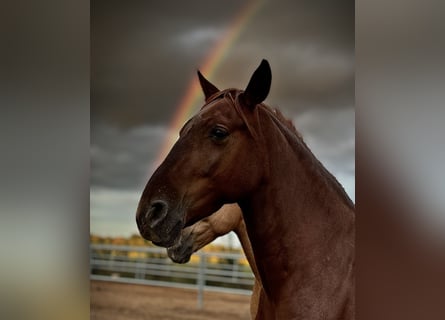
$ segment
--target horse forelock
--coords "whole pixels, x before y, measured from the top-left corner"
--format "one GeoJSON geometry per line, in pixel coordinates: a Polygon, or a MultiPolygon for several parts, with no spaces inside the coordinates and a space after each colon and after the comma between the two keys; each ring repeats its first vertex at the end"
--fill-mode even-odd
{"type": "Polygon", "coordinates": [[[240,91],[238,90],[233,88],[229,88],[229,89],[222,90],[218,92],[215,93],[208,98],[205,103],[202,107],[201,110],[202,110],[208,106],[210,104],[216,100],[221,99],[227,99],[231,102],[233,103],[233,98],[232,98],[236,91],[240,91]]]}
{"type": "Polygon", "coordinates": [[[248,121],[246,116],[244,112],[239,98],[243,91],[238,89],[233,88],[229,88],[218,92],[214,94],[208,98],[205,104],[201,109],[202,110],[204,109],[213,102],[219,99],[224,99],[228,105],[234,106],[233,107],[243,122],[246,126],[251,136],[256,140],[259,135],[259,133],[253,128],[252,124],[248,121]]]}

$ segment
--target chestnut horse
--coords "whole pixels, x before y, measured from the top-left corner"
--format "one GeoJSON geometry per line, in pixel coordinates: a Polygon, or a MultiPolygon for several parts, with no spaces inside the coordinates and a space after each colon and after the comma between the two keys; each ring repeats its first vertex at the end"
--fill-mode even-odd
{"type": "Polygon", "coordinates": [[[255,319],[257,313],[262,287],[259,280],[259,276],[254,259],[252,248],[248,236],[241,210],[237,204],[227,204],[211,215],[182,230],[181,235],[176,244],[167,249],[168,256],[176,263],[187,263],[193,253],[199,250],[219,237],[227,234],[232,231],[237,235],[255,277],[250,306],[251,318],[255,319]]]}
{"type": "Polygon", "coordinates": [[[141,235],[159,245],[168,247],[177,242],[182,229],[210,215],[226,203],[238,203],[242,211],[264,293],[261,297],[256,319],[354,319],[354,259],[355,213],[354,205],[338,182],[314,156],[293,126],[277,110],[273,110],[262,103],[269,93],[271,82],[271,70],[267,61],[263,60],[252,76],[245,90],[229,89],[221,91],[197,72],[206,101],[202,109],[183,126],[179,138],[166,158],[147,183],[140,200],[135,218],[141,235]]]}

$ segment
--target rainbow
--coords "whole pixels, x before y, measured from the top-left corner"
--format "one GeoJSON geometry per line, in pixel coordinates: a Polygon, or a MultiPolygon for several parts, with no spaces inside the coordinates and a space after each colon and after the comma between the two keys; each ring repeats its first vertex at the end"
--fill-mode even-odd
{"type": "MultiPolygon", "coordinates": [[[[241,33],[250,20],[262,5],[263,0],[251,0],[238,13],[221,38],[206,57],[199,69],[207,78],[211,78],[241,33]]],[[[166,137],[153,164],[154,168],[160,165],[177,139],[178,132],[185,122],[196,112],[198,107],[202,104],[203,100],[202,92],[196,76],[194,76],[189,85],[184,95],[180,101],[173,117],[168,127],[166,137]]]]}

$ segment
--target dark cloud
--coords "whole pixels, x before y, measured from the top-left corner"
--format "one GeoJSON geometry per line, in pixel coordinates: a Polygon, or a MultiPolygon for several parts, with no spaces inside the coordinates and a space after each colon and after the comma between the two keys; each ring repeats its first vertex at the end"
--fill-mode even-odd
{"type": "MultiPolygon", "coordinates": [[[[245,4],[238,1],[211,2],[207,1],[189,1],[183,5],[167,1],[159,2],[134,1],[130,2],[114,1],[92,1],[91,40],[91,108],[92,122],[105,121],[117,126],[131,126],[149,123],[164,123],[169,120],[196,70],[245,4]]],[[[315,106],[334,107],[338,105],[353,104],[354,5],[352,1],[329,2],[305,1],[265,1],[245,26],[236,41],[227,53],[212,80],[220,87],[244,87],[254,69],[262,58],[269,58],[273,72],[273,84],[269,101],[287,110],[296,109],[302,110],[315,106]]]]}
{"type": "Polygon", "coordinates": [[[91,184],[94,186],[101,186],[114,189],[133,189],[141,190],[152,171],[152,161],[153,161],[166,133],[165,128],[157,126],[146,126],[134,127],[130,129],[121,129],[107,125],[98,125],[92,132],[91,154],[91,184]]]}
{"type": "Polygon", "coordinates": [[[183,46],[179,46],[174,42],[183,43],[182,34],[192,32],[197,29],[209,30],[222,29],[234,14],[238,6],[225,4],[225,10],[217,10],[213,16],[202,12],[213,12],[208,1],[192,2],[178,6],[178,3],[137,1],[128,2],[116,1],[92,1],[91,37],[92,41],[91,68],[91,79],[92,121],[109,121],[115,125],[128,126],[167,121],[185,88],[190,77],[190,72],[196,68],[213,43],[203,42],[196,46],[198,52],[188,53],[183,46]]]}

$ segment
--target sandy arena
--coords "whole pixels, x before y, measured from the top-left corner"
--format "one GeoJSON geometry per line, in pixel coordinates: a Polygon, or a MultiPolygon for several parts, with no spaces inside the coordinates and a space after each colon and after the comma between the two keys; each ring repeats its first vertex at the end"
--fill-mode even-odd
{"type": "Polygon", "coordinates": [[[197,308],[197,290],[169,288],[131,284],[127,284],[99,281],[91,281],[90,295],[91,314],[90,318],[94,320],[128,320],[132,319],[175,320],[202,320],[206,319],[221,320],[225,319],[233,320],[250,319],[249,310],[250,296],[244,295],[209,292],[205,292],[203,301],[204,305],[202,311],[197,308]]]}

